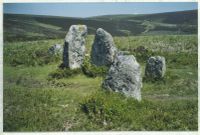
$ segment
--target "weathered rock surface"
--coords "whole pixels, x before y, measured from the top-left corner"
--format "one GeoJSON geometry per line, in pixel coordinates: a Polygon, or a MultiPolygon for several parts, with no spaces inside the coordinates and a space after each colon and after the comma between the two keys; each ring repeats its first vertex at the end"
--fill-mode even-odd
{"type": "Polygon", "coordinates": [[[101,28],[98,28],[96,32],[95,39],[92,47],[91,58],[92,63],[96,65],[97,66],[110,66],[114,61],[114,60],[117,50],[114,44],[113,38],[112,38],[111,34],[110,34],[101,28]]]}
{"type": "Polygon", "coordinates": [[[54,44],[56,45],[51,46],[48,51],[51,55],[53,55],[62,54],[63,50],[63,49],[62,45],[58,44],[54,44]]]}
{"type": "Polygon", "coordinates": [[[69,67],[71,69],[80,68],[82,63],[83,63],[85,52],[85,38],[87,34],[87,26],[85,25],[72,25],[69,30],[65,38],[64,48],[63,55],[63,66],[65,67],[69,67]]]}
{"type": "Polygon", "coordinates": [[[165,58],[161,56],[157,56],[153,57],[150,57],[147,62],[145,70],[145,76],[149,78],[156,79],[162,78],[164,76],[166,69],[165,58]]]}
{"type": "Polygon", "coordinates": [[[139,63],[138,63],[133,55],[121,55],[117,56],[114,62],[111,66],[109,70],[108,74],[102,85],[103,88],[117,92],[119,92],[123,93],[127,96],[129,96],[133,97],[138,100],[141,100],[141,90],[142,84],[141,71],[139,63]]]}

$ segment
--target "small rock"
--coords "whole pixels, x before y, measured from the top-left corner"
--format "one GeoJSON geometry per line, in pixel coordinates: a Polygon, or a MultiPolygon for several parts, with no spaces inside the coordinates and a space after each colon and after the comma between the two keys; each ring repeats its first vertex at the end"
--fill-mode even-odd
{"type": "Polygon", "coordinates": [[[53,55],[62,54],[63,50],[63,49],[62,45],[58,44],[54,44],[56,45],[51,46],[48,51],[49,53],[53,55]]]}
{"type": "Polygon", "coordinates": [[[108,125],[105,119],[103,122],[104,127],[105,126],[107,126],[108,125]]]}
{"type": "Polygon", "coordinates": [[[165,58],[160,56],[156,56],[154,57],[150,57],[147,62],[145,70],[145,76],[149,78],[158,79],[164,77],[164,75],[166,71],[166,69],[165,58]]]}

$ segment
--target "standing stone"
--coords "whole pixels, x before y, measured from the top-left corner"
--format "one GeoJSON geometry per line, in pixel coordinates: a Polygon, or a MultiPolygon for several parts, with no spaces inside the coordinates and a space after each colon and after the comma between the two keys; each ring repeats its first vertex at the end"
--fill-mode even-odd
{"type": "Polygon", "coordinates": [[[85,52],[85,38],[87,34],[87,26],[85,25],[72,25],[69,30],[65,38],[64,48],[63,55],[63,66],[65,67],[69,67],[71,69],[80,68],[82,63],[83,63],[84,56],[85,52]]]}
{"type": "Polygon", "coordinates": [[[127,96],[135,97],[134,98],[140,101],[141,99],[141,90],[142,84],[141,71],[139,63],[138,63],[133,55],[120,55],[116,57],[115,61],[111,66],[108,72],[108,74],[102,85],[103,87],[103,88],[117,92],[121,92],[127,96]]]}
{"type": "Polygon", "coordinates": [[[166,69],[165,58],[160,56],[156,56],[154,57],[150,57],[147,62],[145,70],[145,76],[149,78],[156,79],[158,79],[164,77],[164,76],[166,69]]]}
{"type": "Polygon", "coordinates": [[[53,55],[62,54],[63,50],[63,49],[62,45],[58,44],[54,44],[56,45],[51,46],[48,51],[49,53],[49,54],[53,55]]]}
{"type": "Polygon", "coordinates": [[[114,61],[114,60],[117,50],[115,47],[113,39],[111,35],[112,34],[110,34],[101,28],[98,28],[96,32],[95,39],[92,47],[91,58],[92,64],[95,64],[97,66],[110,66],[114,61]]]}

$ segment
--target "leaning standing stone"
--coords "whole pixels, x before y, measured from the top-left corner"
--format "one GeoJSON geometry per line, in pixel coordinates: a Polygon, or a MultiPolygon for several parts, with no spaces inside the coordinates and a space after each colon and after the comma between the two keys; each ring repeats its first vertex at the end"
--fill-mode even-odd
{"type": "Polygon", "coordinates": [[[156,56],[154,57],[150,57],[147,62],[145,70],[145,76],[149,78],[156,79],[158,79],[164,77],[164,76],[166,69],[165,58],[160,56],[156,56]]]}
{"type": "Polygon", "coordinates": [[[63,66],[65,67],[69,67],[71,69],[80,68],[82,63],[83,63],[84,56],[85,52],[85,38],[87,34],[87,26],[85,25],[72,25],[69,30],[65,38],[64,48],[63,55],[63,66]]]}
{"type": "Polygon", "coordinates": [[[142,84],[141,71],[139,63],[138,63],[133,55],[120,55],[116,57],[115,62],[111,66],[109,70],[108,74],[102,85],[103,87],[103,88],[117,92],[120,92],[126,95],[126,96],[130,96],[133,97],[138,100],[141,100],[141,90],[142,84]]]}
{"type": "Polygon", "coordinates": [[[110,66],[113,62],[116,54],[116,50],[113,39],[111,35],[112,34],[110,34],[101,28],[98,28],[96,32],[95,38],[92,48],[91,57],[92,63],[98,66],[110,66]]]}

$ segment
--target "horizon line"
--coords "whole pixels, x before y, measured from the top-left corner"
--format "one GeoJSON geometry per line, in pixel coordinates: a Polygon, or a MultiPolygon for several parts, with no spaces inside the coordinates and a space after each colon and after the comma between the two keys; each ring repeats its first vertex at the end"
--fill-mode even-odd
{"type": "Polygon", "coordinates": [[[125,14],[121,13],[123,14],[105,14],[92,16],[84,17],[77,17],[63,16],[50,15],[44,14],[33,14],[19,13],[11,13],[7,12],[9,13],[3,12],[3,16],[4,14],[8,14],[23,15],[31,15],[40,16],[44,16],[59,17],[63,17],[72,18],[83,19],[97,17],[103,16],[116,15],[147,15],[160,14],[169,13],[180,12],[189,11],[193,11],[197,10],[198,12],[198,7],[197,9],[185,10],[170,11],[163,12],[149,13],[144,13],[146,14],[139,13],[125,14]]]}

